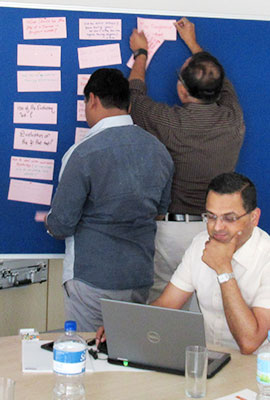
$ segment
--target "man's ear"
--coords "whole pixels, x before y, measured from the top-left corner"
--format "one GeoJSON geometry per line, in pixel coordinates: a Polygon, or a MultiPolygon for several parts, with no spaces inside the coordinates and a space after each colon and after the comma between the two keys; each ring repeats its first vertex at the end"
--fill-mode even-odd
{"type": "Polygon", "coordinates": [[[91,92],[90,91],[89,98],[88,102],[91,108],[92,107],[96,104],[96,96],[91,92]]]}
{"type": "Polygon", "coordinates": [[[189,94],[187,90],[184,85],[180,82],[178,82],[177,87],[177,89],[178,95],[182,103],[185,103],[189,97],[189,94]]]}
{"type": "Polygon", "coordinates": [[[261,213],[261,210],[257,207],[256,209],[251,212],[251,220],[254,226],[257,226],[258,225],[261,213]]]}

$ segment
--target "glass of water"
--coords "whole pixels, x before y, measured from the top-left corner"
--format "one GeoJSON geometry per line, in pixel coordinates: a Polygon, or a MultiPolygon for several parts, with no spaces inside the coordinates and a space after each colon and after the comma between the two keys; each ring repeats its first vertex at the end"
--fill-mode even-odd
{"type": "Polygon", "coordinates": [[[203,398],[206,394],[207,368],[208,364],[208,352],[206,347],[202,346],[193,346],[186,346],[185,363],[185,390],[186,396],[193,398],[203,398]]]}
{"type": "Polygon", "coordinates": [[[3,400],[12,400],[14,399],[14,395],[15,381],[9,378],[4,377],[0,377],[0,399],[3,400]]]}

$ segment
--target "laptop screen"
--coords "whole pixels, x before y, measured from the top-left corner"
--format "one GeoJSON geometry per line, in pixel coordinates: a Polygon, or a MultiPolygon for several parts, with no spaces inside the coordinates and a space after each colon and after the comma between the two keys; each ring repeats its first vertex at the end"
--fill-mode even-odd
{"type": "MultiPolygon", "coordinates": [[[[185,366],[185,348],[189,345],[198,345],[205,346],[205,339],[203,317],[201,313],[157,307],[147,305],[111,300],[105,299],[101,299],[102,310],[103,318],[107,341],[109,361],[120,364],[173,373],[184,374],[185,366]]],[[[212,375],[215,368],[224,361],[222,357],[223,353],[214,352],[209,359],[215,361],[208,375],[212,375]]]]}

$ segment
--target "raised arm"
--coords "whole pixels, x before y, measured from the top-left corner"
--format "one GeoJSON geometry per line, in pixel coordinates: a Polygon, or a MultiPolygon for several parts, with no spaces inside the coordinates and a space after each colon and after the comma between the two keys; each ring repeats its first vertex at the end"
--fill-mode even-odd
{"type": "MultiPolygon", "coordinates": [[[[140,80],[145,81],[145,76],[146,64],[147,56],[144,54],[140,54],[136,56],[129,78],[129,80],[135,79],[139,79],[140,80]]],[[[130,37],[130,47],[133,53],[140,49],[148,50],[148,43],[143,31],[139,33],[137,29],[134,29],[131,36],[130,37]]]]}
{"type": "Polygon", "coordinates": [[[188,20],[188,19],[184,17],[175,23],[175,26],[182,40],[183,40],[190,50],[192,54],[194,54],[203,51],[203,50],[197,42],[196,37],[195,29],[195,25],[188,20]]]}

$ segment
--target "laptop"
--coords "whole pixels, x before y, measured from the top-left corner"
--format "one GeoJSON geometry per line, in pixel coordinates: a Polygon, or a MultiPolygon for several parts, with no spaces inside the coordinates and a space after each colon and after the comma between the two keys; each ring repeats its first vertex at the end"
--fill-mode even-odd
{"type": "MultiPolygon", "coordinates": [[[[182,375],[185,375],[185,348],[189,345],[197,345],[206,346],[205,338],[203,317],[201,313],[157,307],[148,305],[113,300],[101,299],[102,313],[106,336],[108,351],[108,362],[115,364],[182,375]]],[[[210,378],[214,375],[229,362],[231,358],[229,353],[225,353],[213,351],[208,351],[208,370],[207,377],[210,378]]]]}

